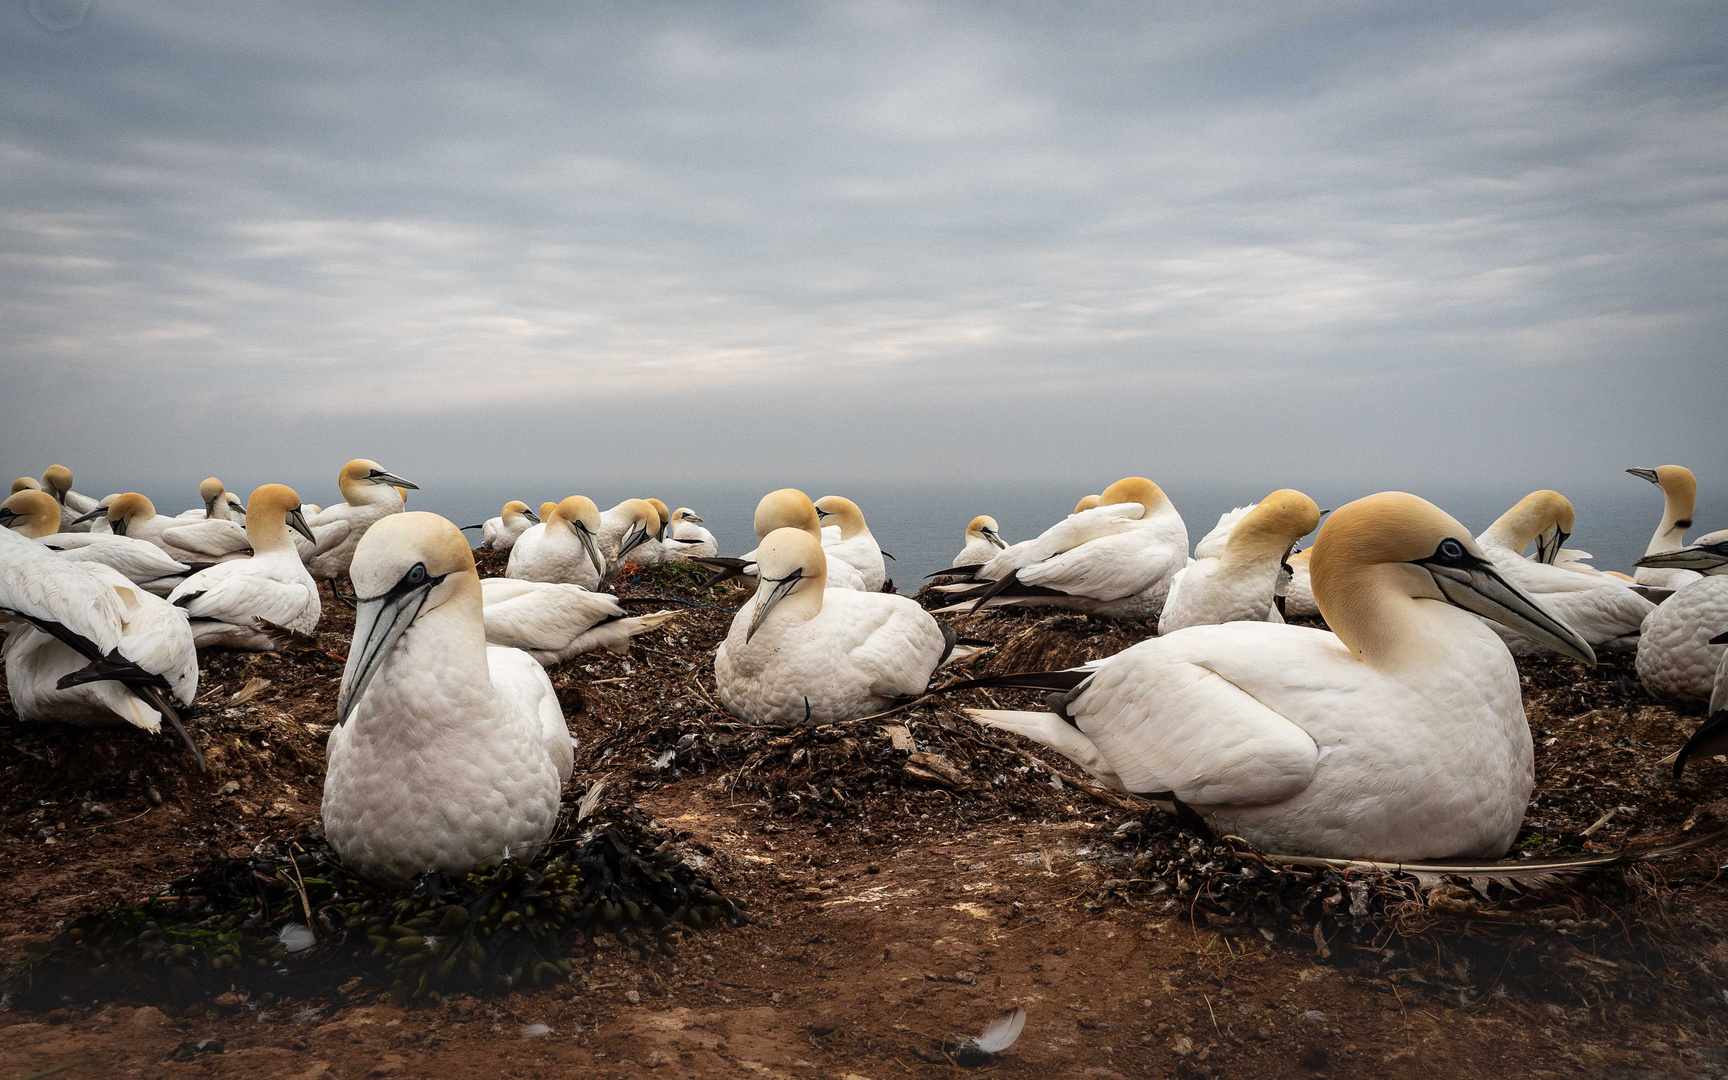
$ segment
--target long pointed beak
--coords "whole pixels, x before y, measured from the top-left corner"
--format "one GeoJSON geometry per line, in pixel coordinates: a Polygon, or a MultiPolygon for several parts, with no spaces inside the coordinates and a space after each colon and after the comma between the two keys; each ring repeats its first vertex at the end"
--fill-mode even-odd
{"type": "Polygon", "coordinates": [[[1629,474],[1645,480],[1654,484],[1660,482],[1656,470],[1647,468],[1630,468],[1625,471],[1629,474]]]}
{"type": "Polygon", "coordinates": [[[92,520],[107,513],[107,507],[99,507],[87,513],[74,519],[72,524],[77,524],[87,522],[92,520]]]}
{"type": "Polygon", "coordinates": [[[122,518],[111,523],[112,532],[116,535],[121,536],[127,536],[128,523],[126,519],[122,518]]]}
{"type": "Polygon", "coordinates": [[[605,579],[606,573],[606,561],[599,548],[594,535],[582,522],[573,522],[572,527],[600,577],[605,579]]]}
{"type": "Polygon", "coordinates": [[[648,533],[639,523],[632,525],[621,546],[618,555],[618,559],[621,563],[629,552],[647,542],[650,538],[648,533]]]}
{"type": "Polygon", "coordinates": [[[287,514],[288,526],[312,543],[316,544],[316,537],[306,520],[302,508],[296,507],[287,514]]]}
{"type": "Polygon", "coordinates": [[[13,522],[24,516],[8,508],[0,507],[0,527],[10,528],[13,522]]]}
{"type": "Polygon", "coordinates": [[[1695,545],[1670,551],[1647,555],[1637,560],[1635,566],[1643,568],[1682,569],[1707,572],[1728,564],[1728,545],[1695,545]]]}
{"type": "Polygon", "coordinates": [[[999,549],[1005,549],[1007,545],[995,530],[991,529],[982,529],[981,533],[992,545],[999,549]]]}
{"type": "Polygon", "coordinates": [[[1543,608],[1524,591],[1505,579],[1490,563],[1479,561],[1470,566],[1446,566],[1423,563],[1448,601],[1457,606],[1487,619],[1591,666],[1597,663],[1593,649],[1575,630],[1543,608]]]}
{"type": "Polygon", "coordinates": [[[688,522],[697,523],[702,523],[704,519],[694,514],[686,514],[683,520],[688,522]]]}
{"type": "Polygon", "coordinates": [[[359,601],[356,608],[354,631],[340,686],[337,708],[337,723],[344,724],[391,648],[416,617],[430,590],[429,585],[402,593],[396,593],[359,601]]]}
{"type": "Polygon", "coordinates": [[[538,514],[534,510],[531,509],[523,511],[523,515],[533,523],[539,524],[541,520],[538,514]]]}
{"type": "Polygon", "coordinates": [[[767,595],[759,600],[756,612],[747,630],[746,642],[750,641],[771,610],[781,602],[802,580],[802,570],[794,570],[791,575],[775,582],[767,595]]]}
{"type": "Polygon", "coordinates": [[[1537,538],[1537,560],[1548,565],[1554,564],[1563,545],[1570,534],[1562,531],[1556,527],[1546,531],[1537,538]]]}
{"type": "Polygon", "coordinates": [[[406,488],[412,490],[420,490],[418,485],[406,479],[389,472],[381,472],[372,475],[368,478],[371,482],[406,488]]]}
{"type": "Polygon", "coordinates": [[[461,531],[475,530],[484,528],[484,524],[474,524],[472,525],[465,525],[460,527],[461,531]]]}

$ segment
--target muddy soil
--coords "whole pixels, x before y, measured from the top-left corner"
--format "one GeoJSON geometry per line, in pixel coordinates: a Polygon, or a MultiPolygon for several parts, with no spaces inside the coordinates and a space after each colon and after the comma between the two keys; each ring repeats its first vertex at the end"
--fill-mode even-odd
{"type": "MultiPolygon", "coordinates": [[[[551,672],[579,746],[574,792],[603,777],[611,794],[712,849],[715,882],[750,905],[756,924],[700,932],[670,955],[631,961],[613,944],[581,954],[567,986],[403,1009],[374,984],[354,979],[301,997],[227,993],[183,1007],[145,1000],[70,1002],[49,1012],[0,1007],[0,1069],[14,1076],[461,1076],[948,1076],[960,1071],[943,1049],[1018,1005],[1028,1014],[1020,1041],[979,1071],[1001,1076],[1424,1077],[1441,1068],[1491,1076],[1728,1076],[1728,909],[1714,880],[1727,844],[1674,861],[1578,879],[1533,897],[1447,885],[1397,917],[1349,915],[1350,890],[1317,876],[1308,914],[1232,906],[1251,874],[1140,804],[1093,788],[1031,744],[966,721],[959,705],[1032,706],[1032,695],[976,691],[865,722],[798,732],[741,725],[715,707],[710,659],[743,592],[696,590],[689,575],[639,574],[619,589],[645,610],[679,606],[685,615],[623,656],[581,656],[551,672]]],[[[211,765],[202,775],[173,738],[20,723],[0,696],[0,732],[11,749],[0,786],[0,961],[14,963],[76,916],[151,894],[204,857],[243,854],[316,827],[326,737],[352,619],[333,600],[315,641],[278,654],[207,656],[192,728],[211,765]]],[[[1658,765],[1698,720],[1648,698],[1622,659],[1589,671],[1562,661],[1523,665],[1540,784],[1518,850],[1528,858],[1670,841],[1718,827],[1728,764],[1705,760],[1674,783],[1658,765]]],[[[1151,626],[1009,611],[964,620],[961,633],[1000,643],[971,672],[1061,666],[1112,653],[1151,633],[1151,626]]]]}

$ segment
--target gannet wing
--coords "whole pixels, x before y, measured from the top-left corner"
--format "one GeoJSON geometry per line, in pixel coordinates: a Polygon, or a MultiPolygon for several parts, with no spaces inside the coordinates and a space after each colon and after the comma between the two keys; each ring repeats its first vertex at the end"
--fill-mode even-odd
{"type": "Polygon", "coordinates": [[[1216,525],[1195,546],[1194,559],[1221,557],[1224,553],[1230,534],[1238,523],[1257,506],[1257,502],[1235,508],[1221,515],[1216,525]]]}
{"type": "Polygon", "coordinates": [[[248,560],[218,564],[186,579],[169,594],[168,602],[183,609],[191,618],[215,620],[250,627],[257,618],[288,629],[297,629],[309,603],[309,584],[303,581],[291,582],[260,574],[246,572],[249,568],[248,560]]]}
{"type": "Polygon", "coordinates": [[[582,634],[603,621],[625,617],[626,612],[613,595],[588,591],[576,585],[522,582],[535,588],[510,590],[513,595],[505,595],[505,590],[483,588],[485,632],[488,643],[536,652],[556,653],[567,648],[582,634]]]}
{"type": "Polygon", "coordinates": [[[59,533],[42,538],[38,543],[76,560],[103,564],[116,570],[132,582],[143,583],[187,573],[192,569],[185,564],[175,560],[155,545],[132,537],[87,533],[59,533]]]}
{"type": "Polygon", "coordinates": [[[877,593],[864,593],[856,600],[825,599],[824,606],[840,604],[848,637],[857,640],[848,653],[850,661],[872,676],[871,692],[877,696],[893,698],[916,696],[925,693],[932,673],[948,648],[937,622],[914,603],[877,593]]]}
{"type": "Polygon", "coordinates": [[[1159,550],[1157,535],[1138,530],[1099,538],[1035,564],[1019,569],[1018,578],[1023,584],[1056,590],[1065,594],[1107,600],[1121,599],[1141,593],[1158,581],[1169,576],[1186,563],[1186,552],[1170,548],[1159,550]]]}
{"type": "Polygon", "coordinates": [[[528,653],[512,648],[489,646],[486,652],[492,682],[503,706],[511,711],[530,732],[539,737],[556,769],[562,783],[568,781],[573,770],[574,741],[568,729],[551,682],[544,669],[528,653]]]}
{"type": "Polygon", "coordinates": [[[208,519],[165,528],[161,535],[164,542],[178,549],[216,558],[232,555],[250,550],[244,527],[235,522],[224,519],[208,519]]]}
{"type": "Polygon", "coordinates": [[[110,587],[83,567],[8,529],[0,529],[0,610],[26,617],[46,630],[50,625],[76,636],[102,656],[118,649],[123,633],[123,613],[119,599],[110,587]]]}

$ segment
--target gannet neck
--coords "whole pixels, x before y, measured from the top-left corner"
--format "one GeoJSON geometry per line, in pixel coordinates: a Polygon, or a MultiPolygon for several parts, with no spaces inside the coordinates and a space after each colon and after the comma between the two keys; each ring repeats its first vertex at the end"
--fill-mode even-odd
{"type": "Polygon", "coordinates": [[[300,510],[301,500],[294,490],[279,484],[266,484],[254,490],[250,496],[244,530],[255,557],[284,552],[293,554],[297,561],[299,557],[288,523],[291,514],[300,510]]]}
{"type": "Polygon", "coordinates": [[[832,524],[839,525],[842,540],[848,540],[860,535],[869,535],[870,531],[860,508],[851,500],[838,496],[825,496],[814,503],[819,519],[832,518],[832,524]]]}
{"type": "Polygon", "coordinates": [[[671,524],[672,512],[665,502],[657,498],[649,498],[645,500],[656,512],[659,526],[653,535],[656,540],[664,540],[666,531],[671,524]]]}
{"type": "Polygon", "coordinates": [[[1664,511],[1662,519],[1646,551],[1647,555],[1675,549],[1684,546],[1684,534],[1693,524],[1697,486],[1694,474],[1686,467],[1675,465],[1664,465],[1655,469],[1656,481],[1664,494],[1664,511]]]}
{"type": "Polygon", "coordinates": [[[1570,535],[1575,524],[1575,509],[1565,496],[1556,491],[1544,489],[1527,494],[1497,519],[1477,540],[1485,546],[1500,547],[1520,555],[1540,536],[1557,525],[1560,531],[1570,535]]]}
{"type": "Polygon", "coordinates": [[[66,494],[71,490],[73,483],[73,475],[69,469],[63,465],[55,464],[44,471],[41,480],[43,488],[53,494],[59,502],[64,503],[66,494]]]}
{"type": "Polygon", "coordinates": [[[1319,507],[1309,496],[1293,489],[1280,489],[1265,497],[1231,530],[1223,558],[1224,565],[1233,571],[1282,560],[1296,541],[1319,525],[1319,507]]]}
{"type": "Polygon", "coordinates": [[[62,518],[60,504],[48,493],[40,490],[24,489],[13,494],[0,504],[0,514],[5,520],[0,523],[27,538],[37,539],[58,533],[62,518]]]}

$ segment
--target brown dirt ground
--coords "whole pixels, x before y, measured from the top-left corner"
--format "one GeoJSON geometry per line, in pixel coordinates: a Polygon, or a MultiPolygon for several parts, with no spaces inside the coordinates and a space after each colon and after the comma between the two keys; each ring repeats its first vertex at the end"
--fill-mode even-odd
{"type": "MultiPolygon", "coordinates": [[[[715,880],[760,917],[755,926],[702,932],[672,955],[629,963],[615,946],[583,957],[569,986],[402,1010],[370,988],[300,1000],[215,1000],[183,1009],[136,1001],[68,1005],[47,1014],[0,1007],[0,1072],[13,1076],[386,1076],[390,1075],[880,1077],[954,1074],[938,1042],[969,1034],[1016,1004],[1029,1014],[1020,1042],[980,1071],[1003,1076],[1424,1077],[1441,1068],[1492,1076],[1728,1076],[1728,910],[1713,883],[1719,858],[1697,857],[1561,889],[1536,923],[1454,887],[1409,935],[1359,935],[1323,953],[1310,935],[1242,920],[1214,901],[1236,879],[1191,839],[1113,798],[1090,793],[1014,737],[979,729],[942,702],[879,721],[792,733],[741,726],[715,708],[709,660],[730,616],[697,606],[667,632],[644,638],[628,657],[581,656],[551,673],[580,744],[577,783],[604,775],[612,792],[715,850],[715,880]],[[1217,888],[1170,892],[1176,874],[1213,874],[1217,888]]],[[[193,728],[211,764],[202,776],[173,738],[20,723],[0,697],[0,733],[11,746],[0,790],[0,963],[13,961],[75,916],[153,892],[203,854],[239,854],[316,824],[326,735],[352,620],[331,602],[315,645],[269,654],[207,657],[193,728]]],[[[1675,784],[1655,765],[1696,721],[1646,697],[1621,660],[1589,673],[1565,662],[1524,665],[1540,782],[1520,848],[1543,855],[1657,842],[1713,826],[1727,766],[1709,760],[1675,784]]],[[[1013,611],[968,620],[962,632],[1002,643],[975,671],[1062,665],[1118,651],[1151,628],[1013,611]]],[[[741,593],[705,595],[666,579],[625,584],[624,595],[683,597],[734,608],[741,593]]],[[[1033,701],[1005,693],[962,703],[1033,701]]]]}

